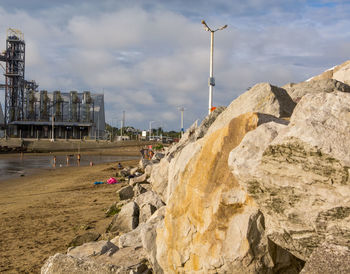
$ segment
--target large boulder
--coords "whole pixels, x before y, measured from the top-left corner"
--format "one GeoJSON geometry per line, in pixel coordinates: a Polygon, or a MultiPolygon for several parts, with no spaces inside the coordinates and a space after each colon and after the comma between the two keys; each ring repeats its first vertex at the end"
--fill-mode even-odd
{"type": "Polygon", "coordinates": [[[124,200],[128,200],[134,197],[134,191],[132,186],[128,185],[129,186],[126,186],[117,191],[117,196],[118,196],[120,201],[124,200]]]}
{"type": "Polygon", "coordinates": [[[155,192],[151,191],[146,191],[148,192],[143,193],[137,197],[133,200],[137,203],[140,209],[139,220],[140,223],[143,223],[147,221],[156,210],[164,206],[165,205],[163,201],[161,199],[155,192]]]}
{"type": "Polygon", "coordinates": [[[105,274],[116,273],[120,273],[120,269],[118,266],[106,264],[102,264],[97,262],[92,259],[86,258],[77,258],[67,255],[58,253],[49,258],[41,268],[41,274],[61,274],[72,273],[76,274],[97,273],[105,274]]]}
{"type": "Polygon", "coordinates": [[[141,247],[142,246],[141,237],[140,233],[142,228],[144,224],[140,224],[137,228],[133,230],[118,237],[118,246],[121,248],[133,246],[137,247],[141,247]]]}
{"type": "Polygon", "coordinates": [[[126,233],[134,229],[138,226],[139,222],[139,206],[134,202],[130,202],[128,203],[122,207],[121,211],[116,215],[114,217],[112,221],[107,230],[107,232],[118,233],[126,233]]]}
{"type": "Polygon", "coordinates": [[[261,83],[257,84],[234,100],[216,119],[209,129],[207,134],[210,134],[226,125],[234,118],[242,114],[249,112],[258,112],[272,115],[279,118],[290,117],[296,104],[284,89],[271,85],[268,83],[261,83]]]}
{"type": "Polygon", "coordinates": [[[246,135],[240,144],[231,153],[229,159],[230,168],[240,184],[253,199],[265,216],[266,226],[266,234],[270,240],[302,260],[307,261],[313,251],[325,240],[329,240],[334,244],[345,246],[349,245],[350,225],[350,189],[349,185],[350,153],[350,94],[336,91],[332,93],[307,94],[301,100],[295,109],[288,126],[265,125],[246,135]]]}
{"type": "Polygon", "coordinates": [[[350,60],[347,61],[342,64],[327,70],[321,74],[313,77],[307,81],[313,80],[330,79],[334,79],[344,83],[350,85],[350,60]]]}
{"type": "Polygon", "coordinates": [[[154,273],[160,274],[164,273],[158,262],[156,258],[157,256],[157,248],[156,244],[157,230],[159,228],[163,225],[165,211],[165,207],[161,207],[163,208],[158,209],[146,223],[142,225],[140,233],[140,235],[142,243],[144,249],[148,255],[148,261],[151,263],[154,273]]]}
{"type": "Polygon", "coordinates": [[[158,227],[156,240],[157,250],[157,262],[165,272],[240,273],[259,273],[283,269],[287,271],[298,271],[302,268],[300,262],[286,250],[283,254],[283,260],[280,259],[281,252],[275,252],[279,247],[265,237],[265,226],[264,217],[251,199],[240,186],[228,167],[228,157],[231,150],[238,145],[247,132],[253,130],[261,124],[278,119],[270,115],[254,113],[247,113],[233,119],[227,125],[211,134],[207,134],[195,143],[201,142],[200,147],[187,163],[182,172],[179,172],[177,184],[168,200],[163,226],[158,227]]]}
{"type": "Polygon", "coordinates": [[[150,180],[152,188],[152,190],[156,192],[165,202],[166,200],[166,194],[168,182],[168,180],[169,162],[167,158],[164,158],[159,161],[161,162],[155,165],[154,165],[151,171],[150,180]]]}
{"type": "Polygon", "coordinates": [[[350,86],[348,86],[348,85],[333,79],[323,79],[319,80],[312,80],[295,84],[291,83],[284,86],[283,87],[288,93],[295,103],[299,102],[302,97],[307,94],[314,94],[322,92],[330,93],[336,90],[344,92],[350,92],[350,86]]]}

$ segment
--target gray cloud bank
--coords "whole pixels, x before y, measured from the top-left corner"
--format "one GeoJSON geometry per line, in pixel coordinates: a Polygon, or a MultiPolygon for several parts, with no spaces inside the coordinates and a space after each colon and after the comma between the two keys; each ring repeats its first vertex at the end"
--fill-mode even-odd
{"type": "Polygon", "coordinates": [[[19,28],[24,32],[26,43],[26,78],[38,80],[41,89],[69,91],[74,90],[89,90],[105,94],[107,121],[117,126],[125,109],[127,124],[140,128],[147,128],[149,121],[157,121],[154,126],[162,125],[169,129],[180,129],[178,105],[185,106],[185,127],[189,126],[195,119],[202,119],[207,113],[210,33],[205,32],[200,22],[202,18],[215,27],[228,23],[229,28],[215,34],[215,54],[214,69],[217,85],[214,89],[214,105],[227,105],[237,96],[256,83],[264,81],[277,85],[302,81],[348,59],[350,54],[349,17],[350,5],[345,1],[261,1],[257,0],[241,1],[45,1],[14,1],[2,0],[0,4],[0,49],[5,48],[6,28],[11,27],[19,28]]]}

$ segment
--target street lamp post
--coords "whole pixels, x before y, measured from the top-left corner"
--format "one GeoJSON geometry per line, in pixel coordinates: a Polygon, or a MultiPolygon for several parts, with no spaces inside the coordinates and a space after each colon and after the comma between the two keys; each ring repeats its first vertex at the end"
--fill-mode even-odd
{"type": "Polygon", "coordinates": [[[215,85],[215,79],[213,76],[213,65],[214,45],[214,32],[225,29],[227,26],[228,25],[224,25],[224,26],[217,29],[213,30],[208,26],[204,20],[203,19],[201,23],[205,26],[205,30],[210,32],[211,34],[211,40],[210,59],[210,74],[208,82],[209,88],[209,99],[208,114],[210,114],[212,110],[213,106],[212,102],[213,96],[213,88],[215,85]]]}
{"type": "Polygon", "coordinates": [[[184,112],[185,108],[184,107],[180,107],[179,110],[181,113],[181,137],[183,136],[184,132],[184,112]]]}
{"type": "Polygon", "coordinates": [[[152,123],[156,122],[154,121],[150,121],[149,124],[149,132],[150,130],[149,134],[149,138],[151,138],[152,130],[152,123]]]}

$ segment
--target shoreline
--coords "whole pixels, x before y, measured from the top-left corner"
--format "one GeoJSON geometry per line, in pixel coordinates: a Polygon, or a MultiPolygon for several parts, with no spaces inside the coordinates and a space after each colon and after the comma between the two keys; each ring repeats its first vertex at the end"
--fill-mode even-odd
{"type": "MultiPolygon", "coordinates": [[[[48,170],[44,170],[37,174],[14,178],[1,181],[0,204],[0,229],[1,233],[0,242],[0,272],[40,272],[40,268],[48,257],[58,252],[66,252],[67,244],[76,236],[84,233],[93,231],[101,234],[105,233],[105,229],[113,217],[106,217],[105,212],[116,200],[116,191],[127,183],[122,183],[114,185],[93,185],[94,181],[104,181],[115,175],[118,169],[116,163],[105,163],[92,166],[70,167],[48,170]]],[[[124,166],[134,166],[138,165],[138,160],[123,161],[124,166]]]]}

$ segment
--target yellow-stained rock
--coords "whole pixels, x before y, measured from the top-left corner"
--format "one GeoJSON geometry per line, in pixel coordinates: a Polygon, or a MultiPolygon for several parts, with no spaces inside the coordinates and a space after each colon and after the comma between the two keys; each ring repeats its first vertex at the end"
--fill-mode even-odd
{"type": "MultiPolygon", "coordinates": [[[[243,191],[228,168],[228,157],[231,150],[239,144],[246,133],[254,129],[261,123],[270,120],[266,118],[271,116],[254,113],[247,113],[233,119],[227,126],[204,137],[201,149],[192,158],[188,163],[184,172],[180,174],[179,182],[168,202],[166,210],[164,226],[157,231],[157,260],[166,273],[174,273],[191,272],[210,273],[230,271],[230,273],[239,273],[244,265],[247,273],[251,268],[252,272],[257,271],[258,265],[245,262],[245,258],[252,257],[250,243],[255,240],[255,248],[259,247],[259,242],[264,229],[263,219],[261,219],[253,200],[243,191]]],[[[261,269],[270,264],[266,258],[267,263],[261,265],[261,269]]],[[[256,256],[264,257],[264,252],[256,256]]]]}

